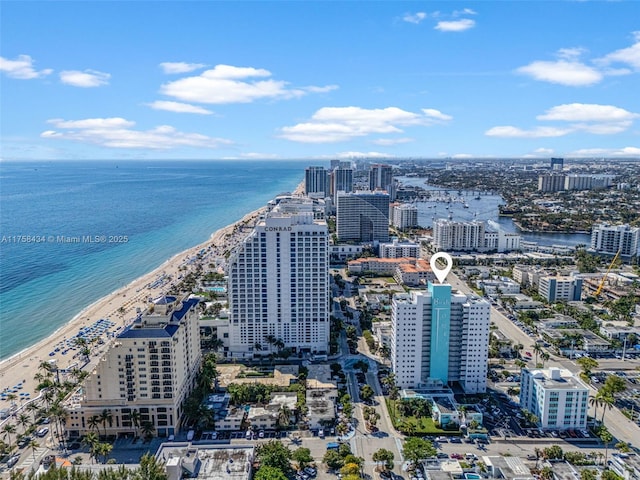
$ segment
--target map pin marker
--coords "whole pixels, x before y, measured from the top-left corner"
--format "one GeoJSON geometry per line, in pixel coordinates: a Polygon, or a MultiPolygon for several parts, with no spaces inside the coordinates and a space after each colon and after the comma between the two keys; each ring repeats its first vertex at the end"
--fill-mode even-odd
{"type": "Polygon", "coordinates": [[[432,270],[438,280],[442,284],[451,270],[453,263],[452,257],[448,253],[442,252],[438,252],[431,257],[430,264],[432,270]],[[444,259],[447,264],[444,268],[440,268],[437,262],[440,258],[444,259]]]}

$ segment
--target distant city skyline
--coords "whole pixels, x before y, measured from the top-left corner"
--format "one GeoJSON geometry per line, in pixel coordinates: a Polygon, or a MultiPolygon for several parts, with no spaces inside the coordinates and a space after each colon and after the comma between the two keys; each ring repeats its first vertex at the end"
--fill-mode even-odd
{"type": "Polygon", "coordinates": [[[592,1],[518,2],[489,1],[445,2],[2,2],[0,65],[1,113],[0,160],[56,159],[300,159],[318,161],[339,158],[545,158],[640,157],[640,23],[640,3],[631,1],[606,2],[592,1]]]}

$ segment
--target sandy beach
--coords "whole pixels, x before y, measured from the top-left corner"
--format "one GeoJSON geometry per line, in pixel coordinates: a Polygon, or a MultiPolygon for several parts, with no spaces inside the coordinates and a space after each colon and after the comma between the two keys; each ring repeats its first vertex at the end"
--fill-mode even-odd
{"type": "MultiPolygon", "coordinates": [[[[177,282],[179,277],[189,272],[195,265],[196,256],[202,252],[202,258],[197,260],[204,265],[223,257],[225,253],[240,243],[260,216],[266,211],[268,207],[262,207],[244,216],[240,220],[217,231],[206,241],[174,256],[154,270],[106,296],[87,307],[66,324],[45,339],[0,363],[0,392],[13,393],[17,399],[13,400],[18,407],[37,396],[35,376],[42,361],[55,362],[59,370],[83,367],[84,361],[73,341],[81,329],[105,343],[92,345],[92,360],[85,368],[90,369],[93,363],[108,349],[110,341],[129,323],[136,317],[137,309],[144,310],[148,304],[149,299],[156,298],[168,290],[172,282],[177,282]]],[[[11,407],[11,402],[4,397],[0,402],[0,410],[11,407]]],[[[2,331],[3,336],[11,333],[2,331]]]]}

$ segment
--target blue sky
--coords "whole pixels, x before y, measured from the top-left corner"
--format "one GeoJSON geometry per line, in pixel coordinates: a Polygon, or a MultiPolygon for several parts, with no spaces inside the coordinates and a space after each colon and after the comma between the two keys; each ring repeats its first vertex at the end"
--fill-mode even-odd
{"type": "Polygon", "coordinates": [[[211,158],[320,159],[360,157],[426,157],[430,158],[579,156],[584,157],[640,157],[640,3],[635,1],[511,1],[455,2],[350,1],[174,2],[168,1],[2,2],[0,45],[1,159],[207,159],[211,158]]]}

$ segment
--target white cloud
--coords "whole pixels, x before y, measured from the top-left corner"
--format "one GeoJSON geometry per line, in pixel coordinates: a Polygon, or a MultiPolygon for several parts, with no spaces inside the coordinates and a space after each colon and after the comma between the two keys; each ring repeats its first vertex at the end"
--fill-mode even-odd
{"type": "Polygon", "coordinates": [[[640,70],[640,31],[635,31],[633,34],[635,42],[632,46],[614,51],[595,61],[598,65],[609,65],[613,63],[621,63],[626,64],[636,70],[640,70]]]}
{"type": "Polygon", "coordinates": [[[9,77],[19,79],[32,79],[42,77],[50,74],[54,71],[51,69],[44,69],[39,71],[35,70],[33,59],[28,55],[19,55],[16,60],[10,60],[0,56],[0,71],[5,72],[9,77]]]}
{"type": "Polygon", "coordinates": [[[155,101],[146,105],[153,109],[170,111],[178,113],[190,113],[208,115],[212,114],[213,112],[204,108],[197,106],[185,103],[170,101],[155,101]]]}
{"type": "Polygon", "coordinates": [[[282,158],[280,155],[272,153],[247,152],[245,153],[241,153],[237,155],[220,157],[224,160],[231,160],[250,159],[265,160],[274,159],[278,159],[282,158]]]}
{"type": "Polygon", "coordinates": [[[633,113],[621,108],[610,105],[571,103],[556,106],[546,111],[544,115],[540,115],[536,117],[539,120],[585,121],[620,121],[629,120],[639,117],[640,115],[633,113]]]}
{"type": "Polygon", "coordinates": [[[230,140],[192,133],[183,133],[168,125],[162,125],[146,131],[136,130],[132,128],[136,123],[119,117],[111,118],[97,118],[69,121],[58,119],[47,120],[58,130],[48,130],[42,133],[40,137],[62,139],[114,148],[137,148],[163,150],[180,147],[196,147],[213,149],[232,144],[230,140]]]}
{"type": "Polygon", "coordinates": [[[528,75],[536,80],[570,86],[589,86],[599,83],[606,76],[613,76],[628,75],[634,71],[640,71],[640,30],[633,33],[635,43],[629,47],[614,51],[600,58],[592,59],[588,64],[580,60],[581,56],[587,52],[584,48],[579,47],[559,49],[556,53],[557,61],[535,61],[516,70],[520,74],[528,75]],[[613,67],[614,64],[623,64],[623,66],[613,67]]]}
{"type": "Polygon", "coordinates": [[[447,121],[451,120],[454,118],[452,116],[444,114],[441,112],[437,110],[433,109],[422,109],[422,111],[426,116],[436,120],[447,121]]]}
{"type": "Polygon", "coordinates": [[[452,157],[454,159],[468,159],[477,158],[477,156],[470,154],[463,153],[453,154],[452,157]]]}
{"type": "Polygon", "coordinates": [[[404,131],[399,127],[420,125],[425,126],[442,123],[453,118],[433,109],[423,109],[421,114],[405,111],[396,107],[389,107],[382,109],[365,109],[358,107],[324,107],[314,113],[308,122],[282,128],[281,137],[293,141],[308,143],[328,143],[344,141],[373,134],[381,134],[400,133],[404,131]]]}
{"type": "Polygon", "coordinates": [[[467,30],[473,28],[475,25],[475,21],[471,19],[460,19],[462,20],[446,21],[439,21],[434,28],[441,31],[446,32],[458,32],[467,30]]]}
{"type": "Polygon", "coordinates": [[[640,156],[640,147],[625,147],[618,149],[597,148],[585,149],[580,149],[570,153],[566,156],[577,157],[636,157],[640,156]]]}
{"type": "Polygon", "coordinates": [[[384,138],[373,140],[372,144],[373,143],[377,145],[384,146],[392,146],[392,145],[408,143],[415,141],[416,140],[412,138],[408,138],[404,137],[406,138],[396,138],[398,139],[390,138],[384,138]]]}
{"type": "Polygon", "coordinates": [[[534,138],[562,136],[574,132],[582,132],[600,135],[616,134],[627,130],[632,124],[634,119],[640,117],[640,115],[615,106],[607,105],[572,103],[555,106],[547,110],[544,114],[536,116],[537,120],[547,121],[570,122],[568,125],[559,127],[541,126],[529,130],[525,130],[512,126],[499,126],[491,128],[484,133],[488,136],[520,138],[534,138]]]}
{"type": "Polygon", "coordinates": [[[530,130],[525,130],[512,126],[496,126],[486,131],[485,135],[494,137],[513,138],[539,138],[564,136],[572,131],[572,129],[551,127],[537,127],[530,130]]]}
{"type": "Polygon", "coordinates": [[[377,152],[370,152],[346,151],[348,152],[342,152],[338,153],[331,158],[349,159],[362,158],[391,158],[396,157],[387,153],[377,152]]]}
{"type": "Polygon", "coordinates": [[[423,12],[418,12],[414,14],[412,14],[408,13],[403,16],[403,21],[410,23],[418,24],[422,22],[423,20],[427,18],[427,13],[423,12]]]}
{"type": "Polygon", "coordinates": [[[549,148],[539,148],[535,150],[534,149],[534,153],[542,155],[549,155],[554,153],[554,150],[549,148]]]}
{"type": "Polygon", "coordinates": [[[175,62],[164,62],[159,64],[159,65],[165,74],[171,74],[186,73],[200,69],[206,67],[206,65],[197,63],[175,62]]]}
{"type": "Polygon", "coordinates": [[[579,47],[575,47],[571,48],[562,48],[557,51],[556,55],[560,58],[567,60],[575,60],[579,58],[579,57],[587,52],[585,48],[579,47]]]}
{"type": "Polygon", "coordinates": [[[562,59],[555,61],[536,61],[515,70],[521,74],[527,75],[537,80],[569,86],[587,86],[595,84],[602,80],[603,74],[599,71],[576,60],[567,60],[562,59]]]}
{"type": "Polygon", "coordinates": [[[322,86],[311,86],[295,88],[289,88],[287,82],[270,79],[272,75],[268,70],[249,67],[238,67],[226,65],[217,65],[213,69],[207,70],[198,75],[184,78],[162,85],[160,90],[162,94],[188,102],[216,104],[243,103],[248,103],[261,99],[294,98],[301,97],[310,93],[317,93],[330,91],[336,89],[336,85],[322,86]]]}
{"type": "Polygon", "coordinates": [[[84,88],[98,87],[99,86],[108,85],[111,74],[88,69],[83,71],[72,70],[59,72],[60,79],[63,84],[84,88]]]}
{"type": "Polygon", "coordinates": [[[550,109],[545,114],[535,117],[539,120],[577,122],[570,125],[575,131],[583,131],[589,133],[602,135],[619,133],[626,130],[631,126],[633,119],[640,117],[640,115],[615,106],[609,105],[589,104],[573,103],[556,106],[550,109]]]}
{"type": "Polygon", "coordinates": [[[463,15],[477,15],[477,12],[469,8],[463,8],[465,9],[453,11],[452,14],[453,17],[457,17],[463,15]]]}

